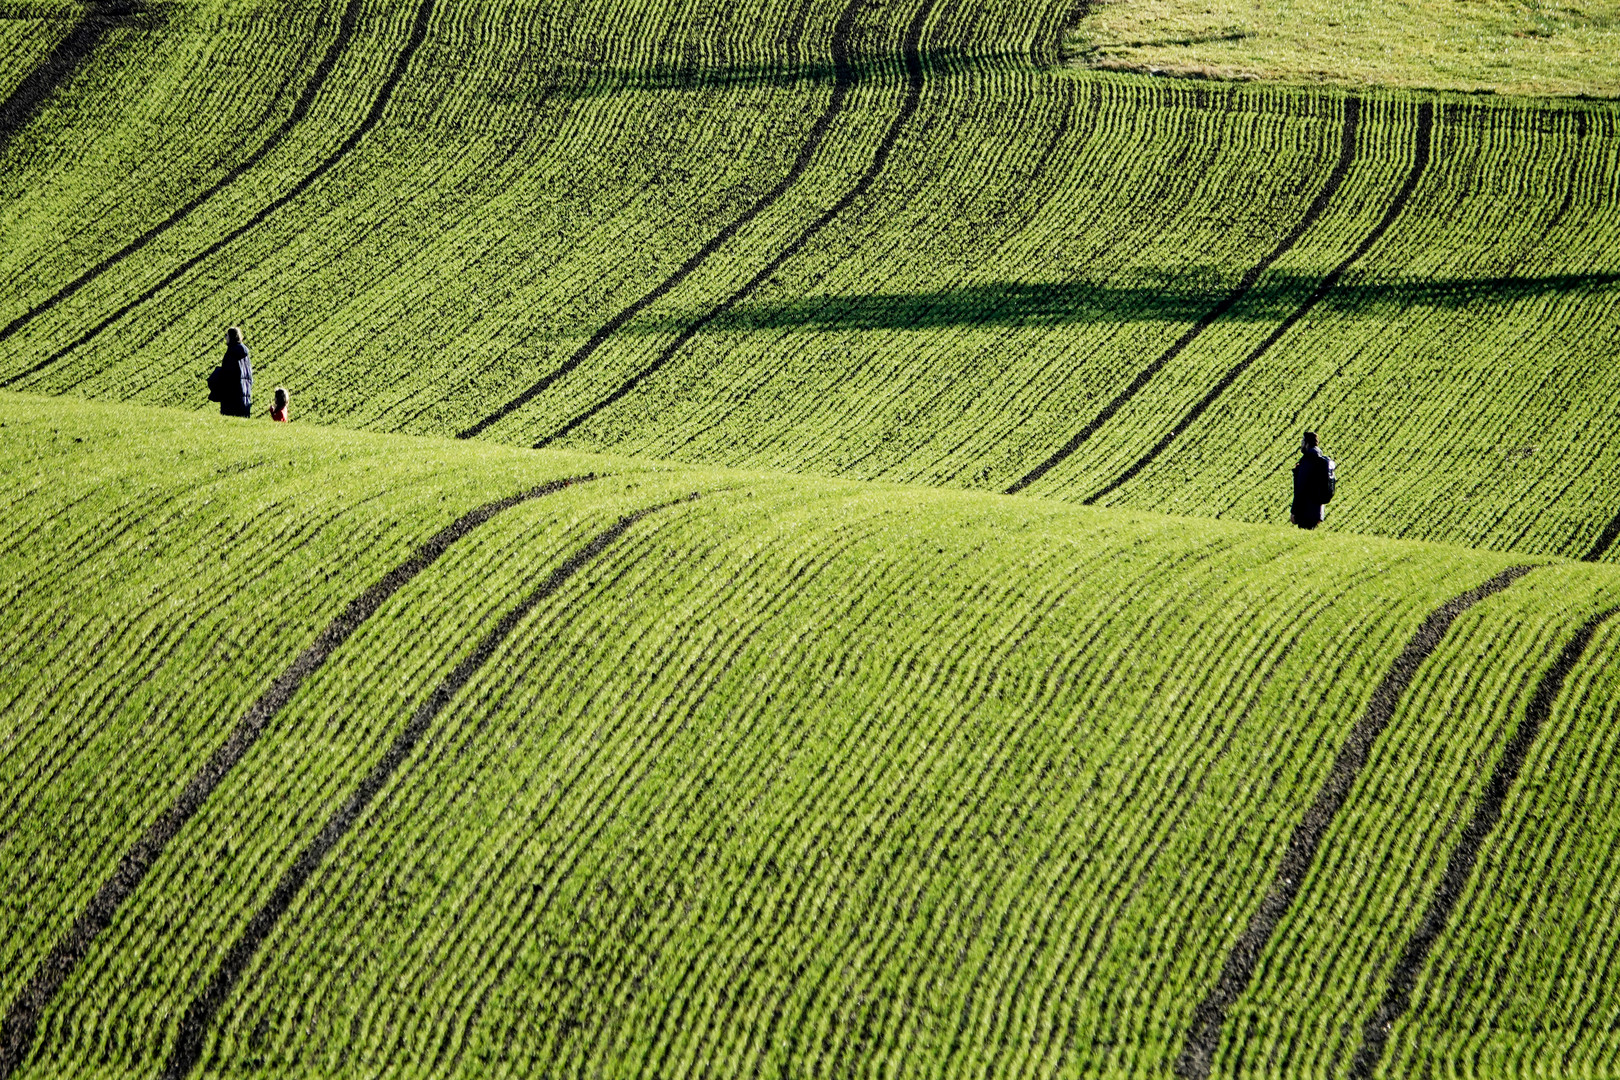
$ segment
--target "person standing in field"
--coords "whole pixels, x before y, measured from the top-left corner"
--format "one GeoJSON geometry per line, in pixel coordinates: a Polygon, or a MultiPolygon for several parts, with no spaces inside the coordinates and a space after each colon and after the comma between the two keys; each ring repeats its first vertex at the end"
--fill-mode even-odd
{"type": "Polygon", "coordinates": [[[210,400],[219,402],[221,415],[246,418],[250,415],[253,377],[249,353],[242,341],[240,328],[232,326],[226,330],[226,350],[219,366],[208,377],[210,400]]]}
{"type": "Polygon", "coordinates": [[[288,411],[289,401],[288,391],[281,386],[274,389],[273,403],[269,414],[273,422],[285,423],[289,421],[288,411]]]}
{"type": "Polygon", "coordinates": [[[1293,498],[1290,517],[1292,523],[1303,529],[1313,529],[1325,519],[1325,506],[1333,499],[1336,489],[1336,474],[1335,463],[1324,455],[1318,445],[1317,435],[1307,430],[1302,436],[1301,457],[1293,469],[1293,498]]]}

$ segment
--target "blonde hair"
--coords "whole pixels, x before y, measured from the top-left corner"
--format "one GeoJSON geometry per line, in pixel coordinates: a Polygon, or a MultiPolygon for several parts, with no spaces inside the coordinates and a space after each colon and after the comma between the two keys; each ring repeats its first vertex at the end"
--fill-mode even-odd
{"type": "Polygon", "coordinates": [[[274,391],[274,404],[277,409],[282,409],[286,407],[289,401],[289,395],[286,389],[282,387],[277,387],[274,391]]]}

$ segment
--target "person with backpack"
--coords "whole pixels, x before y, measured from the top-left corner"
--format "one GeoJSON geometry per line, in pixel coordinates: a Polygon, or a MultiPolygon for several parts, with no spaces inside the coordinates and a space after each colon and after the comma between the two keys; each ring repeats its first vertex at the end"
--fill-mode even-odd
{"type": "Polygon", "coordinates": [[[220,364],[207,378],[211,401],[219,402],[222,416],[249,417],[251,409],[253,376],[248,350],[241,340],[241,330],[234,326],[227,329],[226,335],[227,341],[226,350],[220,364]]]}
{"type": "Polygon", "coordinates": [[[1293,524],[1303,529],[1313,529],[1325,519],[1325,506],[1333,499],[1336,489],[1336,466],[1334,461],[1326,457],[1319,448],[1315,432],[1305,431],[1302,438],[1301,457],[1293,469],[1293,496],[1290,519],[1293,524]]]}

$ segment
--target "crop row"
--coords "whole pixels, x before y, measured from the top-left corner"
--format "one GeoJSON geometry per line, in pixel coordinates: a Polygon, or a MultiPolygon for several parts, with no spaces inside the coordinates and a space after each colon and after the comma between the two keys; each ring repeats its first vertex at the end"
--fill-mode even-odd
{"type": "MultiPolygon", "coordinates": [[[[1033,500],[690,469],[649,470],[469,443],[423,442],[6,396],[0,403],[8,505],[5,745],[6,1003],[148,824],[169,807],[252,702],[350,602],[468,508],[571,474],[609,475],[491,516],[381,602],[304,681],[158,857],[41,1013],[29,1073],[197,1064],[202,1070],[677,1073],[767,1070],[1032,1075],[1170,1068],[1323,785],[1347,792],[1213,1043],[1216,1072],[1348,1062],[1517,728],[1584,622],[1620,599],[1608,568],[1540,566],[1431,631],[1438,610],[1513,564],[1479,552],[1088,510],[1033,500]],[[1336,752],[1381,707],[1388,722],[1349,781],[1334,774],[1336,752]],[[612,534],[614,522],[696,491],[705,493],[612,534]],[[63,595],[100,598],[50,632],[63,595]]],[[[1531,837],[1574,836],[1543,858],[1590,858],[1607,840],[1539,825],[1585,812],[1564,795],[1601,784],[1614,705],[1612,627],[1603,622],[1556,686],[1468,884],[1535,871],[1512,857],[1531,837]]],[[[1421,1024],[1435,980],[1551,918],[1597,936],[1558,985],[1590,984],[1569,1009],[1605,1007],[1604,926],[1580,914],[1607,894],[1593,873],[1530,907],[1475,890],[1460,896],[1387,1049],[1391,1065],[1441,1049],[1421,1024]]],[[[1491,1043],[1506,1061],[1547,1044],[1527,1035],[1491,1043]]],[[[1570,1051],[1613,1065],[1596,1027],[1570,1051]]],[[[1547,985],[1524,985],[1522,1001],[1557,1000],[1547,985]]]]}
{"type": "Polygon", "coordinates": [[[1317,425],[1357,478],[1334,526],[1511,548],[1606,556],[1610,506],[1590,431],[1613,402],[1604,332],[1613,289],[1614,114],[1600,106],[1537,107],[1214,87],[1048,74],[1019,59],[1040,46],[1000,8],[870,10],[858,4],[773,10],[759,35],[739,39],[734,18],[665,6],[573,14],[355,2],[221,20],[186,10],[116,30],[5,153],[10,311],[3,378],[19,386],[114,395],[136,382],[157,403],[193,402],[220,323],[249,323],[266,377],[297,385],[304,415],[419,432],[477,431],[490,437],[954,485],[1028,488],[1030,493],[1273,520],[1293,427],[1317,425]],[[250,81],[238,77],[246,55],[263,56],[250,81]]]}
{"type": "Polygon", "coordinates": [[[1334,442],[1345,465],[1365,460],[1366,477],[1342,512],[1344,527],[1451,537],[1474,545],[1601,555],[1599,536],[1618,508],[1604,488],[1605,452],[1594,436],[1616,393],[1601,329],[1617,282],[1606,237],[1615,233],[1612,191],[1620,165],[1613,128],[1581,114],[1554,115],[1541,124],[1491,110],[1473,114],[1452,108],[1440,112],[1432,166],[1414,193],[1406,226],[1395,228],[1313,315],[1314,332],[1283,340],[1182,444],[1192,461],[1229,460],[1230,469],[1163,470],[1143,475],[1137,490],[1168,508],[1208,508],[1245,517],[1261,516],[1264,477],[1276,474],[1276,449],[1249,433],[1344,418],[1334,442]],[[1458,235],[1483,238],[1472,244],[1457,243],[1458,235]]]}

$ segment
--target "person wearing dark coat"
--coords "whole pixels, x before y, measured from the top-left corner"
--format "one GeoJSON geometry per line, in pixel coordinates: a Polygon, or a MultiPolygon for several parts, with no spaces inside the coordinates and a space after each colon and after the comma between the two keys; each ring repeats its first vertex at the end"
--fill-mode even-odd
{"type": "Polygon", "coordinates": [[[240,328],[231,327],[226,331],[227,347],[219,367],[208,376],[210,399],[219,402],[221,416],[249,417],[251,409],[253,374],[248,350],[242,342],[240,328]]]}
{"type": "Polygon", "coordinates": [[[1336,488],[1335,463],[1321,452],[1315,432],[1306,431],[1303,435],[1300,461],[1293,467],[1293,496],[1290,519],[1293,524],[1304,529],[1313,529],[1325,519],[1325,506],[1334,496],[1336,488]]]}

